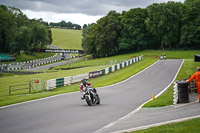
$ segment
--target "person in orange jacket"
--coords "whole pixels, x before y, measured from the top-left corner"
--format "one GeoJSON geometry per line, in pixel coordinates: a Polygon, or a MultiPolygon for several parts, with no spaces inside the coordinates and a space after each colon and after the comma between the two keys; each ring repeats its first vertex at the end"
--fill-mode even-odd
{"type": "Polygon", "coordinates": [[[200,102],[200,67],[198,67],[197,70],[197,72],[192,75],[188,81],[187,79],[187,82],[191,82],[194,78],[196,80],[197,84],[198,91],[199,95],[199,104],[200,102]]]}

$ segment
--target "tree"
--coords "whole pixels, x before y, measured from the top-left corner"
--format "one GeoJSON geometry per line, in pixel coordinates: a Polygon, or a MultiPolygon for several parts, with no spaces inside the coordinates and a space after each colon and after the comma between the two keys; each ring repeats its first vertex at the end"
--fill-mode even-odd
{"type": "Polygon", "coordinates": [[[10,48],[10,52],[14,54],[14,56],[19,55],[21,50],[25,51],[29,51],[31,47],[30,45],[31,35],[31,29],[27,28],[29,27],[23,26],[21,27],[16,31],[15,32],[11,43],[12,47],[10,48]]]}
{"type": "Polygon", "coordinates": [[[182,47],[189,48],[200,48],[200,15],[200,1],[198,0],[186,0],[184,4],[184,13],[183,22],[182,20],[183,25],[181,31],[181,38],[180,43],[182,47]]]}
{"type": "Polygon", "coordinates": [[[148,17],[146,21],[147,28],[148,28],[151,33],[159,38],[161,44],[161,48],[167,47],[171,49],[173,44],[179,43],[180,33],[181,26],[182,12],[182,5],[181,3],[171,2],[167,2],[169,3],[154,4],[150,6],[147,8],[148,12],[148,17]]]}
{"type": "Polygon", "coordinates": [[[12,39],[13,34],[16,28],[15,19],[14,15],[12,13],[9,9],[9,8],[3,5],[0,5],[0,21],[1,19],[0,24],[0,52],[4,52],[8,53],[9,51],[10,43],[12,39]]]}
{"type": "Polygon", "coordinates": [[[48,32],[49,44],[52,44],[53,41],[51,29],[49,28],[48,27],[48,32]]]}
{"type": "Polygon", "coordinates": [[[146,9],[136,8],[134,9],[132,9],[126,12],[123,12],[121,19],[121,23],[123,28],[122,29],[119,40],[119,46],[122,51],[125,50],[133,50],[135,49],[140,50],[147,46],[148,42],[147,37],[148,31],[146,31],[146,28],[145,21],[147,17],[147,13],[146,9]]]}
{"type": "Polygon", "coordinates": [[[47,28],[45,25],[39,24],[40,23],[36,20],[32,22],[32,34],[31,43],[33,48],[44,48],[48,45],[46,44],[49,44],[49,39],[48,34],[49,36],[47,28]]]}
{"type": "Polygon", "coordinates": [[[97,53],[96,48],[95,39],[97,35],[97,31],[96,33],[97,29],[96,31],[97,24],[94,24],[87,27],[88,28],[83,29],[83,36],[82,43],[82,47],[87,53],[88,54],[92,54],[95,59],[97,57],[97,53]]]}
{"type": "Polygon", "coordinates": [[[49,45],[49,40],[52,40],[51,33],[50,29],[48,28],[48,24],[41,19],[35,20],[30,20],[18,9],[14,7],[7,7],[3,5],[0,5],[0,52],[10,53],[11,54],[15,55],[20,54],[21,51],[26,51],[24,52],[31,51],[31,47],[38,48],[44,48],[48,43],[49,45]]]}
{"type": "Polygon", "coordinates": [[[89,25],[85,24],[83,25],[83,29],[87,28],[88,26],[89,25]]]}
{"type": "Polygon", "coordinates": [[[88,53],[93,55],[93,57],[104,57],[113,55],[117,53],[118,53],[119,48],[118,41],[117,42],[121,29],[121,25],[119,19],[120,14],[115,12],[116,11],[110,11],[106,16],[97,21],[97,24],[92,24],[90,27],[90,25],[85,29],[83,30],[83,34],[82,45],[83,49],[88,53]]]}
{"type": "Polygon", "coordinates": [[[74,28],[77,30],[81,30],[81,26],[76,24],[74,24],[74,28]]]}
{"type": "Polygon", "coordinates": [[[121,29],[121,24],[119,18],[120,14],[115,11],[110,11],[106,16],[97,21],[97,35],[95,39],[96,46],[97,56],[102,57],[110,56],[115,54],[118,53],[119,48],[118,39],[121,29]]]}

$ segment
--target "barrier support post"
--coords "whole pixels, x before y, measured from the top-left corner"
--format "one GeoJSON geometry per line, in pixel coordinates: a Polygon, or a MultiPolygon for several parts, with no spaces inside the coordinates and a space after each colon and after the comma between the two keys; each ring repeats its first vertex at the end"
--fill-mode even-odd
{"type": "Polygon", "coordinates": [[[31,80],[29,83],[29,95],[31,92],[31,80]]]}
{"type": "Polygon", "coordinates": [[[11,94],[11,85],[9,85],[9,97],[11,94]]]}

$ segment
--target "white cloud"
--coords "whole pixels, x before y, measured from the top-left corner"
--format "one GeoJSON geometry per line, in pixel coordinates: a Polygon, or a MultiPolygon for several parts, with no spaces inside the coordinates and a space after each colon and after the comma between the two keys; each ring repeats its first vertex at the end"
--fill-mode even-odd
{"type": "Polygon", "coordinates": [[[87,14],[77,13],[58,13],[52,12],[36,11],[26,10],[22,10],[23,13],[26,14],[27,17],[31,19],[38,19],[42,18],[44,20],[42,21],[49,22],[59,22],[63,20],[67,22],[69,21],[75,24],[79,24],[79,25],[83,26],[83,24],[87,24],[96,23],[96,21],[102,17],[104,16],[97,15],[99,16],[85,15],[87,14]]]}
{"type": "MultiPolygon", "coordinates": [[[[139,7],[144,8],[152,4],[153,3],[158,3],[167,2],[170,0],[80,0],[47,0],[0,0],[0,4],[4,4],[8,6],[13,6],[22,10],[23,13],[27,15],[27,17],[31,19],[35,18],[40,19],[41,17],[44,21],[49,22],[59,22],[63,20],[67,22],[70,21],[70,22],[78,24],[82,26],[83,24],[94,23],[99,19],[104,16],[111,10],[115,10],[115,11],[120,13],[123,11],[127,11],[131,9],[132,8],[137,8],[139,7]]],[[[180,2],[184,3],[184,0],[171,0],[173,1],[180,2]]]]}

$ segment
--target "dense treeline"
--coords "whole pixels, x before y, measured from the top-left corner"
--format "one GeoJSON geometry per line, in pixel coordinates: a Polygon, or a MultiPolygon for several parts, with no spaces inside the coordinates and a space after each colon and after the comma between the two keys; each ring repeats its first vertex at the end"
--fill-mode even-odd
{"type": "Polygon", "coordinates": [[[169,1],[171,2],[157,4],[153,4],[143,9],[137,8],[122,12],[122,14],[116,13],[115,11],[111,11],[104,17],[97,21],[97,23],[90,25],[83,29],[83,33],[82,46],[85,51],[89,54],[91,54],[95,57],[103,57],[117,54],[123,52],[144,50],[145,49],[177,49],[181,48],[190,49],[200,49],[200,0],[187,0],[183,3],[169,1]]]}
{"type": "Polygon", "coordinates": [[[70,22],[68,22],[66,23],[63,19],[63,21],[56,23],[50,22],[49,26],[50,25],[52,27],[65,28],[70,29],[74,29],[81,30],[81,26],[77,24],[74,24],[70,22]]]}
{"type": "Polygon", "coordinates": [[[2,5],[0,5],[0,52],[13,54],[14,56],[18,55],[22,51],[29,53],[31,53],[31,49],[34,48],[43,48],[47,46],[47,44],[51,44],[52,40],[51,31],[49,27],[48,28],[48,23],[43,22],[41,19],[37,20],[33,19],[29,19],[18,9],[13,7],[9,7],[2,5]]]}

